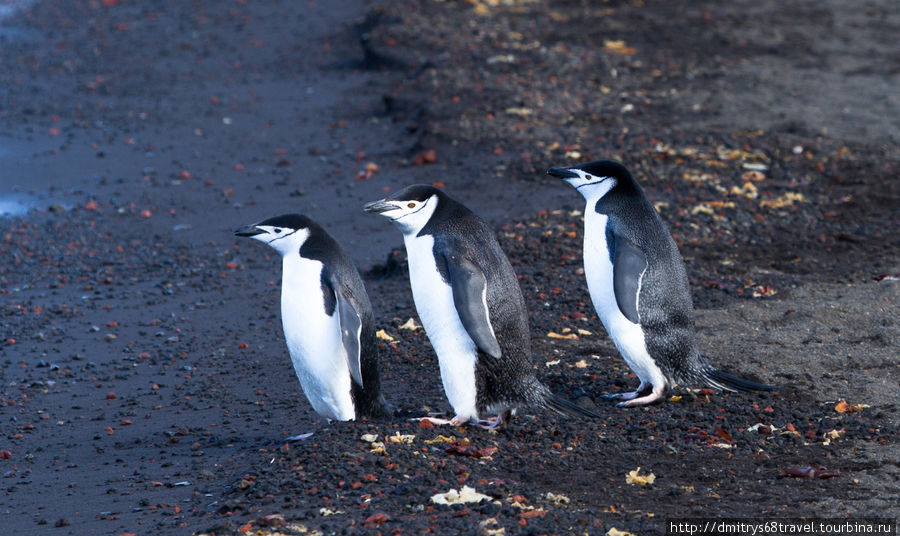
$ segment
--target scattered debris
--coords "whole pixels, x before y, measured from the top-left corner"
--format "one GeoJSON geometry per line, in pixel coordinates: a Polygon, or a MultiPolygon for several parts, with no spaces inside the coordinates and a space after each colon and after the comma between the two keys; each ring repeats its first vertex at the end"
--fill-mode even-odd
{"type": "Polygon", "coordinates": [[[632,485],[644,485],[653,484],[655,480],[656,476],[652,473],[644,475],[640,474],[641,467],[639,467],[635,470],[629,471],[626,476],[626,483],[632,485]]]}
{"type": "Polygon", "coordinates": [[[486,447],[478,448],[471,444],[467,438],[453,442],[446,448],[446,452],[450,454],[472,457],[473,458],[489,458],[499,449],[496,447],[486,447]]]}
{"type": "Polygon", "coordinates": [[[458,440],[454,437],[450,436],[439,435],[433,439],[428,440],[424,440],[424,443],[428,444],[445,443],[449,443],[458,440]]]}
{"type": "Polygon", "coordinates": [[[551,492],[547,492],[545,496],[546,500],[556,505],[570,504],[570,498],[565,495],[561,494],[555,494],[551,492]]]}
{"type": "Polygon", "coordinates": [[[872,406],[866,404],[848,404],[845,400],[841,400],[835,405],[834,410],[839,413],[851,413],[861,411],[872,406]]]}
{"type": "Polygon", "coordinates": [[[436,152],[434,149],[428,149],[419,153],[413,157],[412,162],[415,166],[421,166],[427,164],[432,164],[437,161],[436,152]]]}
{"type": "Polygon", "coordinates": [[[604,49],[609,51],[624,55],[632,55],[636,54],[637,50],[633,47],[627,46],[624,40],[604,40],[604,49]]]}
{"type": "Polygon", "coordinates": [[[788,192],[774,199],[764,200],[760,202],[760,207],[779,208],[790,206],[797,202],[809,202],[802,193],[796,192],[788,192]]]}
{"type": "Polygon", "coordinates": [[[371,515],[365,519],[364,524],[364,528],[374,528],[380,526],[387,521],[388,518],[386,514],[381,512],[371,515]]]}
{"type": "Polygon", "coordinates": [[[823,466],[808,466],[806,467],[789,467],[781,470],[781,476],[784,477],[806,478],[815,479],[825,479],[840,476],[840,471],[835,469],[828,469],[823,466]]]}
{"type": "Polygon", "coordinates": [[[398,342],[395,337],[390,335],[383,329],[376,331],[376,337],[382,340],[384,340],[392,344],[396,344],[398,342]]]}
{"type": "Polygon", "coordinates": [[[394,435],[388,436],[387,440],[392,443],[407,444],[411,444],[414,440],[416,436],[412,434],[401,434],[398,430],[394,435]]]}
{"type": "Polygon", "coordinates": [[[463,486],[459,491],[452,489],[445,493],[434,494],[430,499],[433,503],[441,505],[450,505],[459,504],[478,503],[485,500],[491,500],[490,496],[477,492],[475,489],[468,486],[463,486]]]}
{"type": "Polygon", "coordinates": [[[505,536],[505,528],[497,526],[500,524],[496,518],[488,518],[479,522],[479,536],[505,536]],[[495,528],[489,528],[491,527],[497,527],[495,528]]]}
{"type": "Polygon", "coordinates": [[[762,423],[757,423],[746,430],[749,432],[757,432],[763,435],[768,435],[779,429],[771,425],[767,425],[762,423]]]}
{"type": "Polygon", "coordinates": [[[578,335],[575,333],[560,334],[552,331],[547,334],[547,338],[561,339],[578,340],[578,335]]]}

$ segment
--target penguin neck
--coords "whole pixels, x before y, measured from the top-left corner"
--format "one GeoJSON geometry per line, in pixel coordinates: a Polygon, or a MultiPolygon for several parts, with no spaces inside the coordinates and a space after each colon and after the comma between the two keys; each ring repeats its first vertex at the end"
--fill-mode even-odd
{"type": "Polygon", "coordinates": [[[643,210],[643,205],[648,203],[639,188],[634,188],[619,186],[610,191],[600,198],[589,200],[586,206],[586,212],[590,211],[609,216],[617,216],[625,218],[634,210],[639,208],[643,210]]]}
{"type": "Polygon", "coordinates": [[[417,233],[418,236],[431,235],[436,235],[444,231],[449,221],[460,222],[466,221],[471,217],[472,213],[463,205],[445,195],[437,198],[438,204],[433,210],[427,222],[417,233]]]}
{"type": "Polygon", "coordinates": [[[604,195],[604,197],[592,199],[588,199],[586,203],[585,212],[586,218],[597,214],[603,215],[604,217],[609,215],[610,204],[604,195]]]}
{"type": "Polygon", "coordinates": [[[282,285],[281,294],[283,307],[292,303],[300,303],[308,299],[312,292],[321,292],[321,278],[323,263],[317,260],[305,258],[295,252],[283,256],[282,269],[282,285]]]}

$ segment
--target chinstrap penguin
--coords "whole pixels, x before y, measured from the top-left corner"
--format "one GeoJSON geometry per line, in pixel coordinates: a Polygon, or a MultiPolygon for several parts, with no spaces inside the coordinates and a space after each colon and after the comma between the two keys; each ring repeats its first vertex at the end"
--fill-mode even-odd
{"type": "Polygon", "coordinates": [[[474,213],[439,189],[426,185],[412,185],[386,198],[365,205],[364,212],[384,215],[397,226],[403,235],[408,257],[410,283],[418,315],[437,355],[445,393],[455,413],[452,420],[428,419],[437,424],[462,425],[469,421],[487,429],[502,425],[517,407],[523,405],[549,408],[561,414],[597,417],[597,415],[551,393],[533,374],[527,313],[515,273],[488,225],[474,213]]]}
{"type": "Polygon", "coordinates": [[[590,295],[597,314],[624,359],[641,381],[635,392],[607,395],[606,398],[623,400],[618,406],[650,404],[661,399],[666,389],[672,389],[678,384],[698,384],[729,391],[753,391],[772,390],[776,387],[745,380],[714,368],[700,355],[696,341],[692,301],[686,271],[677,247],[665,224],[636,181],[623,165],[610,161],[596,161],[573,167],[553,167],[546,173],[566,181],[586,198],[584,241],[584,270],[590,295]]]}
{"type": "Polygon", "coordinates": [[[386,416],[389,412],[381,391],[373,312],[367,293],[357,270],[348,254],[324,229],[307,217],[297,214],[286,214],[237,229],[234,235],[253,238],[270,246],[282,255],[281,315],[285,338],[294,368],[304,393],[316,412],[327,419],[346,421],[364,417],[386,416]]]}

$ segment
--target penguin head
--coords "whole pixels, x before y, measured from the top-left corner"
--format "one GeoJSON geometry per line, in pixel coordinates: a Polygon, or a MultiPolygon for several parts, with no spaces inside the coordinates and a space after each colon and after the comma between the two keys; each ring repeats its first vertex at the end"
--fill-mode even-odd
{"type": "Polygon", "coordinates": [[[298,214],[288,214],[270,218],[255,224],[246,225],[233,231],[236,236],[249,237],[267,244],[279,252],[283,256],[291,252],[297,252],[309,237],[316,225],[308,218],[298,214]]]}
{"type": "Polygon", "coordinates": [[[384,199],[366,204],[363,208],[364,212],[379,214],[391,220],[401,231],[405,235],[415,235],[424,228],[431,218],[441,200],[445,198],[445,194],[433,186],[420,184],[407,187],[384,199]]]}
{"type": "Polygon", "coordinates": [[[583,195],[586,200],[593,201],[600,199],[620,183],[630,183],[634,182],[628,170],[622,164],[612,161],[594,161],[572,167],[553,167],[548,170],[547,174],[563,179],[583,195]]]}

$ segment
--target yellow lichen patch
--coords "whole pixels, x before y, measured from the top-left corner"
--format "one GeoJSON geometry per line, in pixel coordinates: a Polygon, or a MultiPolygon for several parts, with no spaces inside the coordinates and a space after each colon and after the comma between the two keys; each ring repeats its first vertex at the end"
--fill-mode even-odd
{"type": "Polygon", "coordinates": [[[409,330],[414,331],[421,328],[422,326],[416,323],[416,322],[411,316],[406,322],[399,327],[399,329],[409,330]]]}
{"type": "Polygon", "coordinates": [[[553,503],[557,505],[570,504],[570,498],[565,495],[561,494],[555,494],[551,492],[547,492],[545,496],[546,500],[553,503]]]}
{"type": "Polygon", "coordinates": [[[562,334],[550,331],[547,335],[548,338],[560,339],[564,339],[577,340],[578,338],[577,334],[574,333],[562,334]]]}
{"type": "Polygon", "coordinates": [[[390,335],[383,329],[376,331],[376,337],[383,340],[393,344],[398,342],[394,337],[390,335]]]}
{"type": "Polygon", "coordinates": [[[714,180],[714,176],[706,173],[682,172],[682,177],[685,181],[698,183],[705,182],[709,182],[714,180]]]}
{"type": "Polygon", "coordinates": [[[439,435],[433,439],[428,440],[424,440],[424,443],[428,444],[445,443],[449,443],[457,440],[456,437],[450,436],[439,435]]]}
{"type": "Polygon", "coordinates": [[[729,192],[733,195],[739,195],[745,197],[749,199],[756,199],[758,196],[758,190],[753,183],[748,181],[744,183],[742,187],[733,186],[729,192]]]}
{"type": "Polygon", "coordinates": [[[412,443],[416,436],[412,434],[401,434],[398,430],[394,435],[388,436],[387,440],[392,443],[399,443],[408,444],[412,443]]]}
{"type": "Polygon", "coordinates": [[[635,48],[626,45],[625,41],[621,40],[604,40],[604,49],[613,52],[620,54],[627,55],[633,55],[637,52],[635,48]]]}
{"type": "Polygon", "coordinates": [[[505,110],[507,114],[520,116],[525,117],[530,116],[534,114],[534,110],[529,108],[519,107],[512,107],[505,110]]]}
{"type": "Polygon", "coordinates": [[[644,485],[653,484],[655,480],[656,476],[652,473],[644,475],[640,475],[640,466],[635,470],[629,471],[626,476],[626,483],[632,485],[644,485]]]}
{"type": "Polygon", "coordinates": [[[690,213],[693,215],[701,214],[712,215],[715,213],[712,207],[707,203],[700,203],[692,208],[690,213]]]}
{"type": "Polygon", "coordinates": [[[774,199],[768,200],[764,200],[760,202],[760,207],[781,208],[792,205],[796,202],[806,202],[808,201],[802,193],[796,192],[788,192],[774,199]]]}
{"type": "Polygon", "coordinates": [[[849,404],[844,400],[840,400],[835,406],[835,411],[839,413],[848,413],[857,412],[862,410],[871,406],[867,404],[849,404]]]}

